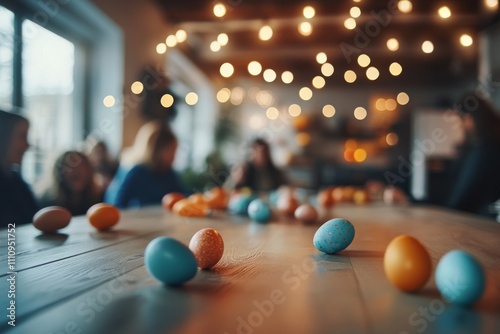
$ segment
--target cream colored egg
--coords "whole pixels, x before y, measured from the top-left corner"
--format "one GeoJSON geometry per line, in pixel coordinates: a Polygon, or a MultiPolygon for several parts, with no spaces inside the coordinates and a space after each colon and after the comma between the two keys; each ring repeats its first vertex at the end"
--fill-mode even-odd
{"type": "Polygon", "coordinates": [[[51,206],[42,209],[36,213],[33,219],[33,223],[34,227],[46,233],[52,233],[67,226],[71,222],[72,214],[68,210],[62,207],[56,206],[51,206]]]}

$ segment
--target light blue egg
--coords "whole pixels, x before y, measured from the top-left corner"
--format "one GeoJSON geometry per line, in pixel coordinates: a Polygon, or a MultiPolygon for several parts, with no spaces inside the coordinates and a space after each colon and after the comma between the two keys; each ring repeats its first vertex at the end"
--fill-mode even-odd
{"type": "Polygon", "coordinates": [[[245,217],[248,213],[248,207],[249,205],[256,197],[252,195],[240,195],[230,200],[228,206],[228,210],[232,213],[239,215],[245,215],[245,217]]]}
{"type": "Polygon", "coordinates": [[[268,204],[263,201],[259,199],[255,199],[249,204],[248,209],[248,214],[251,219],[256,222],[262,223],[266,223],[270,220],[271,216],[271,210],[268,204]]]}
{"type": "Polygon", "coordinates": [[[278,202],[280,194],[278,190],[274,190],[270,192],[268,196],[270,201],[271,205],[276,206],[278,202]]]}
{"type": "Polygon", "coordinates": [[[444,255],[437,264],[435,275],[437,287],[445,300],[461,305],[469,305],[480,299],[485,287],[485,279],[483,269],[476,259],[466,252],[461,250],[452,250],[444,255]]]}
{"type": "Polygon", "coordinates": [[[328,254],[332,254],[343,250],[349,246],[354,238],[355,232],[354,226],[346,219],[336,218],[328,221],[318,228],[314,236],[313,241],[314,246],[320,251],[328,254]]]}
{"type": "Polygon", "coordinates": [[[151,241],[146,248],[145,253],[145,265],[149,273],[158,280],[169,285],[179,285],[189,280],[195,276],[197,272],[197,262],[194,255],[188,247],[175,239],[167,237],[158,237],[151,241]]]}

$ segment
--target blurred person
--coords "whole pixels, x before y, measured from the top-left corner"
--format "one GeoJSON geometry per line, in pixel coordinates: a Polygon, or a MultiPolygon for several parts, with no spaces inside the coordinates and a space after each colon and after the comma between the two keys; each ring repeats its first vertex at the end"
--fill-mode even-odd
{"type": "MultiPolygon", "coordinates": [[[[460,164],[460,168],[447,204],[451,208],[474,213],[487,214],[487,206],[500,198],[500,116],[490,100],[478,96],[473,92],[465,95],[461,100],[462,104],[457,105],[457,112],[467,119],[472,120],[473,134],[469,138],[468,147],[460,164]]],[[[471,122],[465,121],[465,125],[471,122]]]]}
{"type": "Polygon", "coordinates": [[[35,199],[31,190],[27,183],[23,180],[20,170],[21,163],[25,152],[29,147],[28,138],[29,123],[27,119],[19,115],[2,111],[0,109],[0,228],[4,228],[11,224],[24,224],[31,223],[34,215],[38,209],[35,199]]]}
{"type": "Polygon", "coordinates": [[[242,165],[235,168],[231,176],[230,182],[235,189],[247,187],[255,191],[269,191],[278,189],[279,187],[287,184],[286,178],[283,172],[275,166],[274,162],[272,161],[269,143],[260,137],[252,141],[250,149],[250,159],[242,165]]]}
{"type": "Polygon", "coordinates": [[[172,167],[177,147],[177,140],[171,129],[161,121],[150,121],[139,129],[132,147],[124,151],[119,169],[112,183],[106,192],[105,201],[113,204],[121,208],[146,206],[151,205],[159,205],[164,195],[173,192],[187,193],[179,177],[172,167]]]}
{"type": "Polygon", "coordinates": [[[99,140],[92,136],[89,136],[86,140],[84,145],[86,154],[94,172],[94,179],[96,184],[103,192],[106,190],[113,179],[118,168],[118,164],[110,154],[107,145],[103,140],[99,140]]]}
{"type": "Polygon", "coordinates": [[[39,202],[41,207],[54,206],[61,206],[67,209],[74,215],[84,215],[91,206],[102,201],[102,192],[96,184],[94,180],[94,173],[89,160],[85,154],[77,151],[67,151],[59,156],[53,166],[51,172],[51,176],[47,179],[49,182],[43,189],[39,202]]]}

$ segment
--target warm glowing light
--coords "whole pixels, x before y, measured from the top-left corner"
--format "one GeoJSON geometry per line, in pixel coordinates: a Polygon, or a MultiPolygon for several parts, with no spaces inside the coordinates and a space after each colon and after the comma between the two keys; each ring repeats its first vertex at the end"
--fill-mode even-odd
{"type": "Polygon", "coordinates": [[[356,81],[357,77],[357,76],[355,72],[351,70],[347,70],[344,74],[344,78],[347,83],[352,83],[356,81]]]}
{"type": "Polygon", "coordinates": [[[223,64],[222,64],[220,68],[220,73],[223,77],[228,78],[232,76],[234,72],[234,68],[232,64],[227,62],[223,64]]]}
{"type": "Polygon", "coordinates": [[[262,27],[261,27],[258,35],[260,40],[265,41],[267,41],[271,39],[273,35],[273,31],[271,27],[267,25],[266,25],[262,27]]]}
{"type": "Polygon", "coordinates": [[[321,76],[317,76],[313,78],[312,83],[313,87],[317,89],[320,89],[324,87],[326,83],[325,79],[321,76]]]}
{"type": "Polygon", "coordinates": [[[350,30],[354,30],[352,29],[356,28],[356,22],[354,18],[350,17],[345,20],[344,23],[345,28],[349,29],[350,30]]]}
{"type": "Polygon", "coordinates": [[[367,157],[367,153],[364,149],[360,148],[359,148],[354,151],[354,160],[359,163],[365,161],[367,157]]]}
{"type": "Polygon", "coordinates": [[[397,96],[397,101],[400,105],[404,105],[408,104],[410,99],[407,93],[403,92],[400,92],[397,96]]]}
{"type": "Polygon", "coordinates": [[[357,60],[358,64],[362,67],[366,67],[370,64],[371,60],[369,56],[365,54],[362,54],[358,56],[357,60]]]}
{"type": "Polygon", "coordinates": [[[358,120],[364,120],[367,116],[367,112],[365,108],[361,107],[357,107],[354,111],[354,117],[358,120]]]}
{"type": "Polygon", "coordinates": [[[399,43],[397,39],[395,38],[392,38],[388,39],[386,44],[388,49],[391,51],[397,51],[399,48],[399,43]]]}
{"type": "Polygon", "coordinates": [[[156,47],[156,52],[159,54],[163,54],[167,51],[167,47],[165,43],[159,43],[156,47]]]}
{"type": "Polygon", "coordinates": [[[376,80],[379,76],[379,70],[375,67],[371,66],[373,67],[369,67],[366,71],[366,75],[369,80],[376,80]]]}
{"type": "Polygon", "coordinates": [[[177,39],[175,35],[169,35],[166,39],[166,40],[165,44],[166,42],[167,47],[175,47],[177,44],[177,39]]]}
{"type": "Polygon", "coordinates": [[[448,6],[443,6],[438,9],[438,13],[441,18],[446,19],[450,17],[451,17],[451,11],[448,6]]]}
{"type": "Polygon", "coordinates": [[[397,5],[400,12],[401,11],[403,13],[410,13],[412,10],[413,6],[411,2],[412,1],[406,0],[400,0],[397,5]]]}
{"type": "Polygon", "coordinates": [[[361,15],[361,11],[359,7],[358,7],[355,6],[350,9],[350,16],[354,18],[357,18],[361,15]]]}
{"type": "Polygon", "coordinates": [[[496,9],[498,6],[498,0],[485,0],[484,2],[486,7],[488,7],[490,9],[496,9]]]}
{"type": "Polygon", "coordinates": [[[386,100],[385,105],[386,110],[390,111],[394,111],[397,107],[397,101],[391,98],[386,100]]]}
{"type": "Polygon", "coordinates": [[[292,72],[288,71],[284,71],[281,76],[281,80],[286,84],[290,84],[293,81],[294,77],[292,72]]]}
{"type": "Polygon", "coordinates": [[[188,105],[195,105],[198,101],[198,95],[196,94],[197,93],[191,92],[186,95],[185,100],[188,105]]]}
{"type": "Polygon", "coordinates": [[[382,111],[386,110],[385,107],[386,100],[383,98],[379,98],[376,100],[375,107],[378,111],[382,111]]]}
{"type": "MultiPolygon", "coordinates": [[[[258,104],[263,108],[267,108],[271,106],[274,102],[274,98],[272,94],[269,91],[265,90],[260,90],[256,95],[256,99],[258,104]]],[[[252,94],[251,91],[250,94],[252,94]]]]}
{"type": "Polygon", "coordinates": [[[211,41],[210,48],[212,52],[216,52],[220,51],[221,47],[220,43],[217,41],[213,41],[212,43],[211,41]]]}
{"type": "Polygon", "coordinates": [[[240,87],[234,87],[231,92],[230,96],[230,100],[233,105],[239,105],[242,103],[245,93],[244,89],[240,87]]]}
{"type": "Polygon", "coordinates": [[[322,72],[323,76],[328,77],[332,76],[334,72],[334,68],[332,64],[328,63],[324,63],[321,67],[321,74],[322,72]]]}
{"type": "Polygon", "coordinates": [[[142,93],[144,88],[143,84],[139,81],[134,81],[136,82],[132,83],[131,88],[132,93],[137,95],[138,94],[142,93]]]}
{"type": "Polygon", "coordinates": [[[315,11],[314,7],[310,6],[305,6],[303,10],[303,15],[306,19],[310,19],[314,17],[315,15],[315,11]]]}
{"type": "Polygon", "coordinates": [[[357,141],[354,139],[349,139],[345,141],[345,148],[346,150],[350,150],[354,151],[358,146],[357,141]]]}
{"type": "Polygon", "coordinates": [[[398,142],[398,138],[397,134],[393,133],[388,133],[386,136],[386,143],[390,146],[395,146],[398,142]]]}
{"type": "Polygon", "coordinates": [[[354,162],[354,151],[350,150],[345,150],[344,153],[344,159],[348,162],[354,162]]]}
{"type": "Polygon", "coordinates": [[[307,146],[311,141],[311,137],[308,133],[304,132],[301,132],[296,135],[296,143],[301,147],[307,146]]]}
{"type": "Polygon", "coordinates": [[[473,39],[470,35],[466,34],[462,34],[460,38],[460,44],[465,47],[468,47],[472,45],[473,43],[473,39]]]}
{"type": "Polygon", "coordinates": [[[174,101],[174,97],[173,96],[169,94],[166,94],[162,96],[160,100],[161,105],[165,108],[169,108],[173,105],[174,101]]]}
{"type": "Polygon", "coordinates": [[[222,46],[224,46],[228,44],[229,40],[228,34],[222,33],[220,34],[219,34],[217,38],[217,42],[222,46]]]}
{"type": "Polygon", "coordinates": [[[322,113],[325,117],[330,118],[334,116],[336,112],[335,106],[327,104],[329,105],[325,105],[322,109],[322,113]]]}
{"type": "Polygon", "coordinates": [[[255,76],[259,75],[262,71],[262,65],[257,61],[251,61],[248,65],[248,71],[251,75],[255,76]]]}
{"type": "Polygon", "coordinates": [[[108,108],[110,108],[114,106],[116,102],[115,98],[111,95],[107,95],[103,100],[103,105],[108,108]]]}
{"type": "Polygon", "coordinates": [[[225,103],[225,102],[229,101],[229,100],[231,96],[231,91],[227,88],[222,88],[217,94],[216,96],[218,101],[221,103],[225,103]]]}
{"type": "Polygon", "coordinates": [[[307,87],[302,87],[299,92],[299,95],[302,100],[307,101],[311,99],[313,95],[313,93],[311,89],[307,87]]]}
{"type": "Polygon", "coordinates": [[[296,117],[300,115],[301,113],[301,107],[297,104],[293,104],[289,106],[288,111],[289,115],[293,117],[296,117]]]}
{"type": "Polygon", "coordinates": [[[279,111],[278,109],[274,107],[271,107],[266,110],[266,115],[268,119],[272,120],[277,119],[279,115],[279,111]]]}
{"type": "Polygon", "coordinates": [[[299,33],[303,35],[304,36],[308,36],[312,34],[312,25],[308,22],[301,22],[298,27],[299,33]]]}
{"type": "Polygon", "coordinates": [[[181,29],[179,29],[175,34],[175,36],[177,40],[178,43],[183,43],[187,38],[187,34],[185,30],[181,29]]]}
{"type": "Polygon", "coordinates": [[[214,5],[213,10],[214,15],[217,17],[223,17],[226,13],[226,8],[223,4],[217,3],[219,4],[214,5]]]}
{"type": "Polygon", "coordinates": [[[393,62],[389,67],[389,69],[390,73],[394,76],[399,76],[402,72],[402,67],[399,63],[395,62],[393,62]]]}
{"type": "Polygon", "coordinates": [[[322,64],[326,63],[327,59],[327,55],[323,52],[319,52],[316,56],[316,61],[320,64],[322,64]]]}
{"type": "Polygon", "coordinates": [[[434,46],[432,42],[427,40],[422,43],[422,51],[427,54],[429,54],[433,52],[434,48],[434,46]]]}
{"type": "Polygon", "coordinates": [[[271,69],[266,69],[263,74],[264,79],[265,81],[270,83],[274,81],[276,79],[277,75],[275,71],[271,69]]]}

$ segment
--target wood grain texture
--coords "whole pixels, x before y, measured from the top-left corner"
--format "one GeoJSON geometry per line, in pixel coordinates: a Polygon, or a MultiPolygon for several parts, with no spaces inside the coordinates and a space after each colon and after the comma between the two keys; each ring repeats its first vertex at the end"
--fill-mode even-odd
{"type": "MultiPolygon", "coordinates": [[[[58,333],[62,332],[101,333],[407,333],[499,333],[500,323],[500,225],[488,220],[430,207],[391,207],[373,205],[364,207],[340,206],[322,213],[322,221],[335,217],[347,217],[356,227],[356,237],[348,249],[336,255],[321,254],[312,246],[312,238],[318,226],[304,226],[295,221],[280,219],[267,225],[252,223],[245,219],[218,214],[210,218],[185,220],[156,209],[125,213],[117,231],[133,231],[115,239],[90,243],[91,233],[80,226],[72,225],[65,232],[80,240],[75,247],[59,248],[57,256],[49,261],[39,260],[37,265],[25,268],[18,275],[18,325],[11,333],[58,333]],[[459,248],[471,252],[483,265],[487,274],[487,288],[481,300],[471,308],[461,309],[442,301],[432,279],[420,292],[412,294],[403,293],[394,288],[385,277],[382,264],[385,248],[392,238],[401,234],[410,234],[421,240],[431,254],[434,267],[440,257],[449,250],[459,248]],[[143,265],[144,248],[150,240],[159,235],[169,235],[187,244],[194,232],[206,227],[217,229],[225,241],[224,257],[212,270],[200,270],[194,279],[181,287],[165,287],[151,277],[143,265]],[[431,311],[427,319],[419,313],[426,309],[431,311]],[[130,219],[142,213],[146,216],[130,219]],[[140,228],[134,225],[141,220],[140,228]]],[[[33,246],[33,241],[18,239],[22,243],[33,246]]],[[[42,254],[50,254],[50,247],[42,250],[42,254]]],[[[30,238],[30,232],[20,231],[30,238]]]]}

